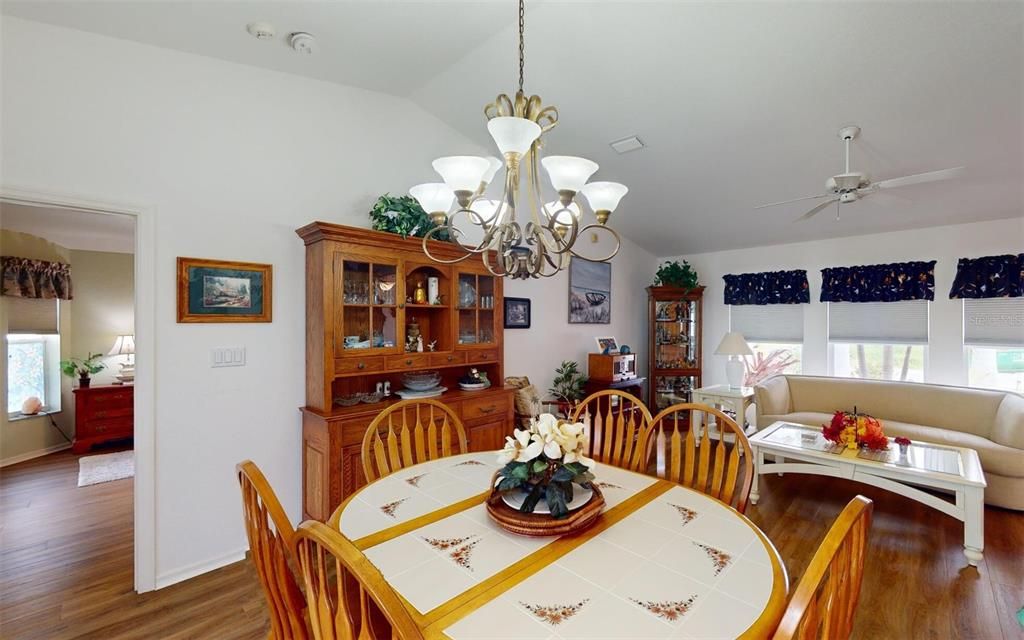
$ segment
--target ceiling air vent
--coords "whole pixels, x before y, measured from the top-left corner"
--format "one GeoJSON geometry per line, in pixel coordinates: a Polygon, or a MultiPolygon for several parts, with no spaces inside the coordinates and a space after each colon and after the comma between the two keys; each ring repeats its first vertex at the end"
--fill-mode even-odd
{"type": "Polygon", "coordinates": [[[610,145],[617,153],[622,154],[642,149],[646,146],[644,144],[636,135],[623,139],[611,142],[610,145]]]}

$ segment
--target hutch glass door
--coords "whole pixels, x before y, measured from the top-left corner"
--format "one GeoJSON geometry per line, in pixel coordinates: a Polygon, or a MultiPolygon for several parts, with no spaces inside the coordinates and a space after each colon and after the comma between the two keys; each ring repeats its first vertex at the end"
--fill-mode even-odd
{"type": "Polygon", "coordinates": [[[335,356],[357,353],[363,353],[367,350],[384,353],[397,352],[398,302],[403,294],[399,280],[397,263],[368,262],[337,256],[335,262],[336,287],[340,285],[340,291],[336,291],[335,299],[341,303],[335,315],[335,356]]]}

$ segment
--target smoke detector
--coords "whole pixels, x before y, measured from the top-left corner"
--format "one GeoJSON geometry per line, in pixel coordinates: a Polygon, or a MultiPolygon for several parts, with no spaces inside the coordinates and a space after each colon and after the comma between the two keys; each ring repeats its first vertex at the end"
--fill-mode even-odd
{"type": "Polygon", "coordinates": [[[314,49],[315,40],[313,36],[306,32],[295,32],[290,35],[288,41],[290,45],[296,52],[308,55],[312,53],[314,49]]]}
{"type": "Polygon", "coordinates": [[[273,38],[275,34],[275,30],[272,24],[264,22],[252,22],[247,25],[247,31],[253,36],[259,40],[267,40],[273,38]]]}

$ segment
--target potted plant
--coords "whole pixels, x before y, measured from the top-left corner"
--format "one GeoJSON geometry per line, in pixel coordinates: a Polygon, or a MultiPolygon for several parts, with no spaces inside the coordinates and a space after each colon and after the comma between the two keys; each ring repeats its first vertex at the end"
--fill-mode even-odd
{"type": "Polygon", "coordinates": [[[588,378],[579,371],[579,365],[573,361],[563,361],[559,367],[555,369],[556,376],[549,391],[557,399],[559,410],[563,415],[568,416],[572,409],[584,396],[584,386],[588,378]]]}
{"type": "Polygon", "coordinates": [[[525,513],[532,513],[540,501],[545,500],[552,518],[561,519],[569,515],[568,505],[573,499],[573,484],[589,489],[594,476],[590,471],[596,462],[586,456],[588,441],[583,423],[569,423],[550,414],[542,414],[531,420],[529,429],[516,429],[513,437],[506,437],[506,446],[498,455],[498,462],[505,465],[497,474],[498,482],[496,488],[499,492],[521,491],[526,494],[519,511],[525,513]]]}
{"type": "Polygon", "coordinates": [[[63,374],[73,378],[77,375],[79,379],[79,384],[81,388],[86,388],[90,386],[90,376],[106,368],[106,365],[98,360],[103,355],[99,353],[94,354],[89,353],[86,358],[80,358],[74,357],[60,361],[60,367],[63,374]]]}
{"type": "Polygon", "coordinates": [[[691,267],[687,261],[683,260],[682,263],[675,261],[666,262],[657,269],[654,280],[654,286],[665,286],[682,288],[688,290],[695,289],[698,285],[698,276],[696,271],[691,267]]]}
{"type": "MultiPolygon", "coordinates": [[[[377,199],[369,213],[373,230],[384,231],[398,234],[405,238],[410,237],[422,237],[435,226],[433,222],[416,199],[410,196],[392,196],[386,193],[377,199]]],[[[447,234],[441,231],[436,237],[440,240],[447,240],[447,234]]]]}

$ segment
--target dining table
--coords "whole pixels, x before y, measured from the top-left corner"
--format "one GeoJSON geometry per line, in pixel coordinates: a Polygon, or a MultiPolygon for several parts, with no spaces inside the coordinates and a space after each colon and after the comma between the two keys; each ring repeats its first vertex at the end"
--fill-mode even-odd
{"type": "Polygon", "coordinates": [[[535,537],[512,534],[490,519],[486,506],[495,473],[501,466],[494,451],[445,457],[404,468],[358,489],[337,508],[328,523],[354,542],[400,596],[427,638],[458,640],[511,638],[545,640],[583,638],[762,638],[770,635],[783,615],[788,592],[788,578],[780,556],[765,534],[742,514],[722,502],[673,482],[599,463],[592,471],[606,505],[593,524],[584,530],[563,536],[535,537]]]}

